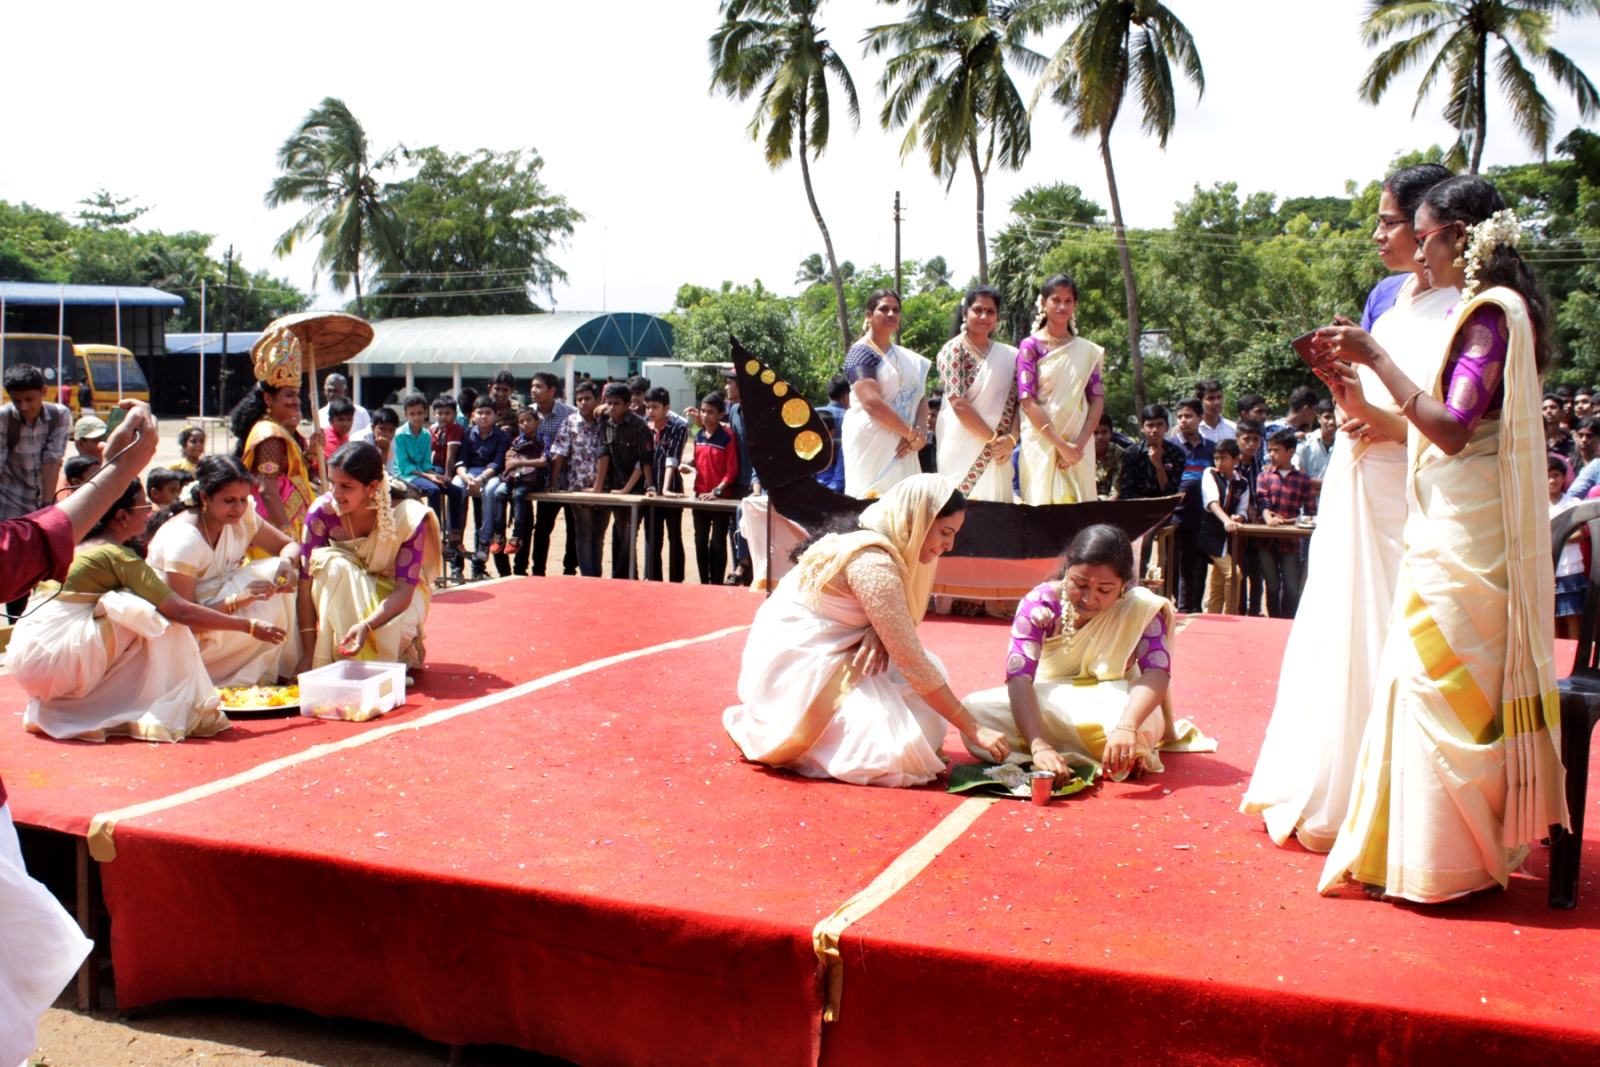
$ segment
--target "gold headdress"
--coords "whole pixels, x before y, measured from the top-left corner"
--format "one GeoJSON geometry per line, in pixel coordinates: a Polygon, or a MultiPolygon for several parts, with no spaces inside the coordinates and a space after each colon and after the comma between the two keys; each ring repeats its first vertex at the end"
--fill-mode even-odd
{"type": "Polygon", "coordinates": [[[302,378],[303,366],[300,342],[288,329],[280,327],[260,339],[253,350],[255,376],[267,387],[274,389],[298,384],[302,378]]]}

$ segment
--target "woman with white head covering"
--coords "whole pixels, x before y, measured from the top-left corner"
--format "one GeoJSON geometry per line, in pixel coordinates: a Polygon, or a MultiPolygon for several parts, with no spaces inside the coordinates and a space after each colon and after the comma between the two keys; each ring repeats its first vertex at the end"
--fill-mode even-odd
{"type": "Polygon", "coordinates": [[[938,557],[950,549],[965,517],[965,498],[942,475],[916,475],[899,483],[860,515],[859,528],[802,543],[798,564],[758,612],[744,651],[738,691],[742,703],[724,711],[724,727],[749,759],[813,777],[830,777],[857,784],[899,787],[925,784],[945,769],[941,748],[949,724],[954,723],[970,746],[999,761],[1010,751],[999,732],[979,726],[951,692],[941,664],[917,641],[916,628],[926,611],[938,557]]]}

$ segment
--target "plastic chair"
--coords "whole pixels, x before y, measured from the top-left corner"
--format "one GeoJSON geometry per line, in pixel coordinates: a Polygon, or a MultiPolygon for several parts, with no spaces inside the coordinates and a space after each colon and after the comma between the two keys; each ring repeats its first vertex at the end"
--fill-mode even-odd
{"type": "Polygon", "coordinates": [[[1558,682],[1561,725],[1561,757],[1566,777],[1566,797],[1571,830],[1552,828],[1548,904],[1553,908],[1575,909],[1579,876],[1592,735],[1596,722],[1600,720],[1600,658],[1597,654],[1596,632],[1600,614],[1600,500],[1584,502],[1551,518],[1552,561],[1558,563],[1562,548],[1578,527],[1587,524],[1591,543],[1591,564],[1577,652],[1571,674],[1558,682]]]}

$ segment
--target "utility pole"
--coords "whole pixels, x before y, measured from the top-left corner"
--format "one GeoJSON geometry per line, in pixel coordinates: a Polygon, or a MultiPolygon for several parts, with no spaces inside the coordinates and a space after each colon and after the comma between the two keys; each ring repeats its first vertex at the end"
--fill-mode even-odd
{"type": "MultiPolygon", "coordinates": [[[[226,368],[227,343],[230,320],[233,261],[233,246],[230,244],[227,255],[226,282],[225,287],[221,347],[219,358],[219,367],[226,368]]],[[[225,397],[221,395],[221,382],[225,380],[225,375],[219,375],[219,411],[226,408],[225,397]]],[[[205,343],[202,336],[202,348],[205,343]]]]}
{"type": "MultiPolygon", "coordinates": [[[[897,189],[895,194],[894,207],[894,262],[895,290],[897,294],[902,294],[900,298],[903,306],[903,295],[901,253],[901,202],[900,193],[897,189]]],[[[896,343],[899,343],[901,335],[898,329],[895,334],[896,343]]]]}

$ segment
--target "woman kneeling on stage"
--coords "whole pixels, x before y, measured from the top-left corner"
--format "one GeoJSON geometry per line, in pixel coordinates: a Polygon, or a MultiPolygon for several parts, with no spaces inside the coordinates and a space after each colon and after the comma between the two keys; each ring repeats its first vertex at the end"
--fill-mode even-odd
{"type": "Polygon", "coordinates": [[[859,516],[859,526],[803,542],[797,550],[797,565],[758,612],[744,650],[738,692],[742,703],[724,711],[724,726],[747,758],[816,778],[834,778],[856,784],[901,787],[925,784],[944,771],[942,747],[949,723],[955,723],[970,748],[995,761],[1009,754],[1004,737],[976,723],[950,690],[942,665],[919,642],[915,629],[925,614],[938,557],[950,549],[965,518],[966,501],[951,480],[939,475],[917,475],[898,483],[859,516]]]}
{"type": "Polygon", "coordinates": [[[253,478],[240,459],[230,455],[207,455],[197,463],[197,479],[186,486],[181,497],[150,520],[147,562],[175,593],[228,614],[285,629],[291,636],[277,647],[260,644],[244,633],[203,631],[199,638],[201,651],[212,681],[219,686],[292,684],[300,671],[310,667],[309,651],[301,662],[301,646],[293,631],[312,622],[308,592],[297,612],[301,547],[280,530],[261,519],[252,505],[253,478]],[[270,559],[249,560],[246,553],[253,547],[272,554],[270,559]]]}
{"type": "MultiPolygon", "coordinates": [[[[1163,769],[1157,750],[1163,747],[1205,752],[1216,747],[1185,722],[1174,722],[1170,694],[1174,616],[1171,602],[1133,583],[1134,557],[1128,536],[1117,527],[1096,524],[1078,533],[1065,552],[1060,577],[1035,588],[1021,603],[1015,617],[1006,666],[1006,687],[971,694],[962,702],[980,724],[1001,731],[1014,751],[1010,763],[1032,762],[1035,769],[1054,772],[1060,784],[1072,774],[1072,766],[1093,765],[1118,782],[1136,768],[1157,773],[1163,769]]],[[[976,757],[987,758],[983,750],[971,749],[976,757]]]]}
{"type": "Polygon", "coordinates": [[[406,486],[388,481],[381,452],[369,442],[351,442],[340,447],[328,461],[331,491],[315,500],[308,513],[303,549],[318,626],[314,639],[313,665],[320,668],[339,658],[401,662],[419,668],[425,660],[424,629],[433,582],[441,570],[441,540],[435,513],[421,501],[410,498],[406,486]]]}
{"type": "Polygon", "coordinates": [[[23,719],[28,729],[56,738],[101,741],[115,733],[152,741],[180,741],[189,736],[207,737],[229,728],[192,629],[241,632],[271,646],[284,641],[286,630],[251,617],[223,614],[174,593],[147,563],[123,543],[143,531],[150,506],[137,479],[78,545],[64,584],[40,584],[26,614],[15,624],[5,663],[30,698],[23,719]]]}

